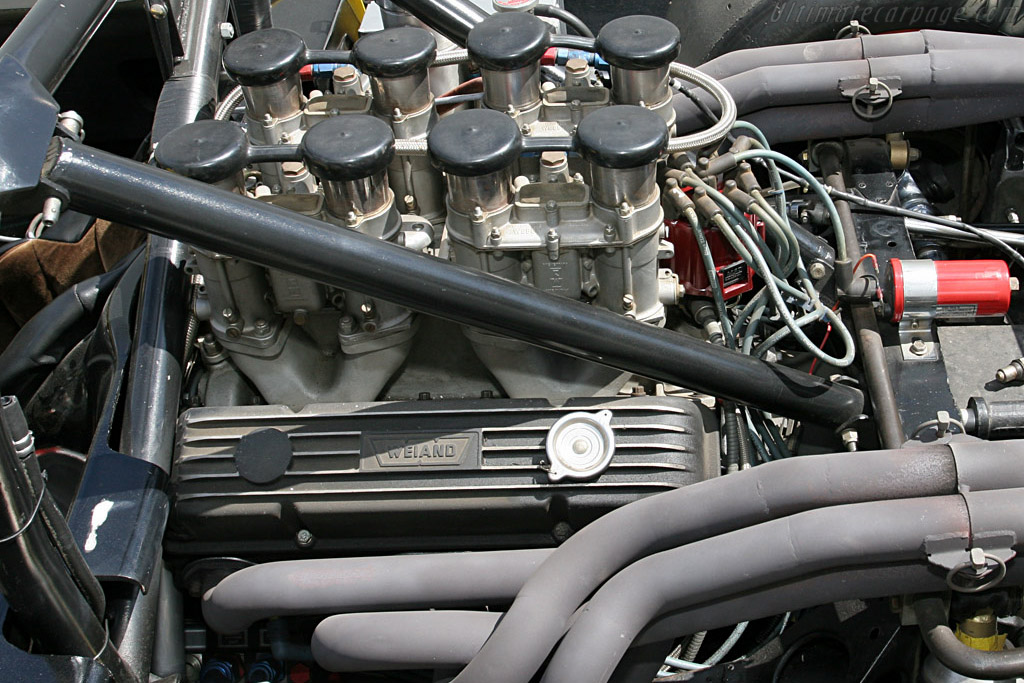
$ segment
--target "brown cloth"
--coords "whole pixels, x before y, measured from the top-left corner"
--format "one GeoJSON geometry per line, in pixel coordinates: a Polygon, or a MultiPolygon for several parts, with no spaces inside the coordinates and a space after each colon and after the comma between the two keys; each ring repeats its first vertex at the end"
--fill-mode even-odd
{"type": "Polygon", "coordinates": [[[72,285],[85,279],[105,272],[144,241],[146,234],[131,228],[97,219],[78,243],[65,243],[39,239],[26,241],[0,254],[0,352],[7,346],[21,327],[40,310],[72,285]]]}

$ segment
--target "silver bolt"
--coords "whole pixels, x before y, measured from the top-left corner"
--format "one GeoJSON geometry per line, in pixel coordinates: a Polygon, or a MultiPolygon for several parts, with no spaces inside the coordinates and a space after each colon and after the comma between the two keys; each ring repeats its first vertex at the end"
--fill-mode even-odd
{"type": "Polygon", "coordinates": [[[631,205],[628,202],[624,201],[618,206],[618,215],[621,217],[626,217],[630,215],[632,211],[631,205]]]}
{"type": "Polygon", "coordinates": [[[529,136],[532,131],[531,124],[523,124],[520,129],[521,134],[524,136],[529,136]]]}
{"type": "Polygon", "coordinates": [[[309,547],[315,542],[315,538],[311,532],[305,529],[302,529],[296,533],[295,539],[297,546],[305,548],[309,547]]]}
{"type": "Polygon", "coordinates": [[[343,335],[349,335],[353,333],[355,329],[355,321],[350,315],[341,316],[339,323],[339,333],[343,335]]]}
{"type": "Polygon", "coordinates": [[[910,349],[911,353],[915,355],[922,356],[927,352],[927,345],[922,339],[916,338],[911,342],[910,349]]]}
{"type": "Polygon", "coordinates": [[[813,280],[822,280],[827,274],[827,270],[824,264],[820,262],[813,262],[809,268],[809,274],[813,280]]]}
{"type": "Polygon", "coordinates": [[[223,309],[222,313],[222,317],[229,322],[234,323],[237,319],[237,314],[232,308],[228,307],[223,309]]]}
{"type": "Polygon", "coordinates": [[[268,322],[264,319],[257,319],[254,323],[254,328],[256,333],[260,336],[266,336],[270,331],[270,326],[268,322]]]}
{"type": "Polygon", "coordinates": [[[471,217],[472,221],[478,223],[483,222],[485,215],[482,208],[479,206],[475,206],[471,213],[471,217]]]}
{"type": "Polygon", "coordinates": [[[235,30],[233,25],[229,22],[224,22],[220,24],[220,35],[223,40],[232,40],[235,36],[235,30]]]}
{"type": "Polygon", "coordinates": [[[60,113],[59,118],[60,124],[77,137],[81,137],[81,132],[84,126],[84,120],[76,111],[70,110],[60,113]]]}
{"type": "Polygon", "coordinates": [[[489,240],[494,243],[497,243],[501,241],[502,234],[500,228],[494,226],[489,233],[489,240]]]}
{"type": "Polygon", "coordinates": [[[857,449],[859,438],[858,432],[854,429],[845,429],[840,436],[845,449],[850,452],[856,451],[857,449]]]}
{"type": "Polygon", "coordinates": [[[363,315],[363,319],[362,328],[364,332],[372,333],[377,331],[378,327],[377,316],[377,312],[372,302],[367,301],[360,306],[360,310],[363,315]]]}
{"type": "Polygon", "coordinates": [[[150,6],[149,11],[152,17],[156,19],[164,19],[167,15],[167,10],[166,6],[160,3],[155,3],[150,6]]]}
{"type": "Polygon", "coordinates": [[[622,299],[622,306],[624,310],[628,311],[633,310],[635,304],[635,300],[632,294],[625,294],[622,299]]]}
{"type": "Polygon", "coordinates": [[[1006,215],[1008,222],[1015,224],[1019,224],[1021,222],[1020,217],[1016,209],[1011,207],[1006,210],[1006,215]]]}

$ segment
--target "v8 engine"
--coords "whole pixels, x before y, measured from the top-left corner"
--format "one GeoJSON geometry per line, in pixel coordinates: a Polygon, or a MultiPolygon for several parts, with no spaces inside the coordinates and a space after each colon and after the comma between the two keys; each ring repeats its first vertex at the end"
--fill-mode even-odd
{"type": "Polygon", "coordinates": [[[864,0],[854,11],[823,0],[651,3],[635,8],[594,0],[37,0],[0,49],[0,676],[15,683],[309,683],[376,680],[433,683],[649,683],[653,681],[991,683],[1024,677],[1024,325],[1021,208],[1024,204],[1024,38],[965,9],[949,31],[954,0],[937,0],[934,12],[864,0]]]}

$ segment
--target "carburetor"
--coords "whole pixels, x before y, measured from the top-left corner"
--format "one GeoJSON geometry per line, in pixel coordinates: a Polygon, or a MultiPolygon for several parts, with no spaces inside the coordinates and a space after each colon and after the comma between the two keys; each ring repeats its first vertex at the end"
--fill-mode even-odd
{"type": "MultiPolygon", "coordinates": [[[[242,88],[246,107],[245,124],[251,143],[258,145],[283,145],[299,143],[306,131],[327,117],[351,114],[373,114],[389,124],[395,137],[410,140],[423,139],[437,117],[427,71],[436,58],[436,42],[429,30],[405,25],[369,35],[358,41],[352,53],[308,50],[300,36],[286,29],[268,29],[246,34],[230,44],[224,54],[225,69],[242,88]],[[340,58],[354,63],[358,71],[351,65],[337,65],[332,78],[335,92],[327,95],[314,91],[308,100],[303,94],[300,72],[305,64],[330,63],[340,58]]],[[[443,223],[443,183],[424,158],[396,157],[388,175],[402,212],[415,213],[435,224],[443,223]]],[[[317,184],[301,161],[260,163],[262,183],[270,194],[314,192],[317,184]]]]}
{"type": "Polygon", "coordinates": [[[506,113],[519,124],[524,135],[543,136],[570,135],[586,115],[611,103],[638,105],[659,113],[668,127],[674,125],[675,115],[671,102],[672,91],[669,85],[669,70],[680,49],[680,30],[667,20],[651,16],[629,16],[609,22],[601,31],[597,39],[598,54],[610,65],[611,89],[603,87],[588,60],[577,57],[567,60],[565,83],[561,86],[541,87],[541,61],[550,47],[552,38],[547,24],[534,15],[522,11],[493,14],[469,31],[467,45],[470,59],[480,67],[485,106],[506,113]]]}
{"type": "MultiPolygon", "coordinates": [[[[225,69],[239,83],[245,102],[244,122],[212,121],[192,124],[165,137],[157,147],[157,161],[166,168],[350,230],[456,261],[462,265],[593,305],[653,325],[665,324],[665,307],[678,302],[678,278],[657,264],[670,256],[654,165],[666,149],[673,119],[668,69],[679,50],[679,31],[672,23],[653,17],[630,17],[608,23],[595,42],[610,71],[608,88],[588,62],[570,59],[563,84],[542,83],[541,62],[553,43],[548,24],[530,13],[495,14],[471,29],[468,42],[469,63],[480,67],[484,107],[439,116],[430,81],[431,70],[459,59],[438,59],[434,35],[418,26],[399,26],[362,37],[351,51],[309,51],[299,35],[283,29],[259,30],[236,39],[224,52],[225,69]],[[333,69],[332,92],[304,91],[300,72],[311,63],[333,69]]],[[[195,270],[202,278],[193,310],[210,331],[199,346],[207,368],[206,405],[234,405],[259,400],[291,406],[376,399],[401,367],[415,342],[419,319],[405,308],[280,271],[195,249],[195,270]]],[[[615,395],[630,378],[621,372],[474,329],[464,329],[473,350],[507,396],[563,400],[574,397],[615,395]]]]}
{"type": "MultiPolygon", "coordinates": [[[[204,358],[213,365],[224,360],[215,350],[225,349],[240,372],[253,383],[265,400],[295,407],[320,402],[373,400],[407,355],[416,329],[416,317],[407,309],[352,292],[333,289],[299,276],[194,248],[197,269],[204,279],[195,303],[195,315],[209,324],[216,343],[213,351],[203,344],[204,358]]],[[[320,182],[322,193],[270,196],[263,201],[319,218],[337,226],[423,250],[431,242],[422,220],[407,235],[386,178],[396,145],[388,125],[369,115],[347,115],[328,118],[306,133],[298,151],[304,164],[320,182]],[[422,241],[411,235],[426,235],[422,241]]],[[[165,137],[157,148],[156,161],[166,169],[243,193],[241,169],[248,159],[261,153],[250,147],[241,129],[231,122],[205,121],[180,128],[165,137]]],[[[219,396],[229,403],[244,391],[230,374],[212,374],[230,385],[207,387],[207,396],[219,396]]]]}
{"type": "MultiPolygon", "coordinates": [[[[427,140],[433,163],[446,174],[448,186],[447,233],[455,262],[563,296],[589,301],[596,306],[655,325],[664,325],[666,303],[675,304],[678,284],[671,272],[658,270],[659,256],[665,257],[663,212],[655,179],[655,164],[668,145],[669,134],[662,118],[640,106],[618,105],[599,109],[582,120],[571,147],[581,155],[573,160],[581,171],[571,175],[565,151],[542,152],[543,177],[534,182],[515,174],[525,148],[550,146],[546,140],[525,141],[511,116],[485,109],[456,113],[437,123],[427,140]]],[[[549,396],[603,395],[616,392],[628,378],[616,371],[561,356],[477,330],[467,330],[477,354],[512,397],[535,396],[540,382],[549,396]],[[540,374],[523,370],[540,366],[549,371],[540,374]]]]}

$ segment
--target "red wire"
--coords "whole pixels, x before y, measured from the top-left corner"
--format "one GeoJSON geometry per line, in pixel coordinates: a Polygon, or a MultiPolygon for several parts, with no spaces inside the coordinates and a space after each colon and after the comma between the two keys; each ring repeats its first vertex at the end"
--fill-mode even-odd
{"type": "MultiPolygon", "coordinates": [[[[819,347],[820,350],[823,350],[829,338],[832,331],[832,325],[830,321],[827,326],[823,339],[819,347]]],[[[809,374],[814,375],[818,363],[820,359],[815,357],[809,370],[809,374]]],[[[832,309],[834,311],[838,310],[839,302],[837,302],[832,309]]],[[[863,257],[859,263],[858,261],[858,266],[864,261],[863,257]]],[[[856,266],[854,270],[856,270],[856,266]]]]}
{"type": "Polygon", "coordinates": [[[884,296],[883,291],[880,286],[880,275],[881,275],[876,256],[872,253],[865,253],[858,261],[851,272],[855,273],[865,260],[870,259],[876,272],[876,289],[879,302],[884,304],[884,296]]]}

